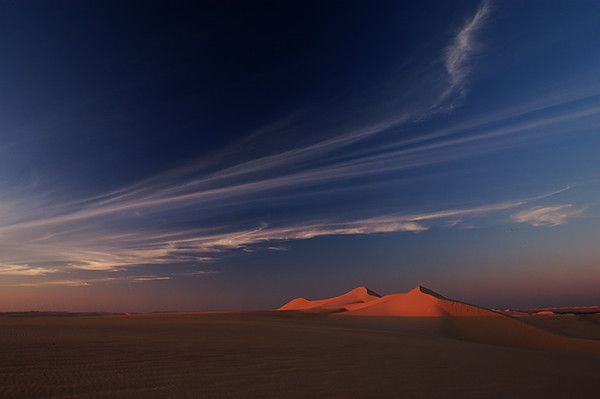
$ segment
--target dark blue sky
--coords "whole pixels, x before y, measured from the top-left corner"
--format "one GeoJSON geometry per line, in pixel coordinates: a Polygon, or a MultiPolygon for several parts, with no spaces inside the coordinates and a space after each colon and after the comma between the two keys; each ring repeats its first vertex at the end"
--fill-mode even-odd
{"type": "Polygon", "coordinates": [[[294,295],[328,296],[365,283],[377,292],[403,291],[420,282],[451,296],[492,306],[599,304],[598,206],[600,177],[600,6],[591,0],[569,3],[556,1],[356,2],[45,2],[0,2],[0,247],[0,309],[135,310],[241,308],[273,307],[294,295]]]}

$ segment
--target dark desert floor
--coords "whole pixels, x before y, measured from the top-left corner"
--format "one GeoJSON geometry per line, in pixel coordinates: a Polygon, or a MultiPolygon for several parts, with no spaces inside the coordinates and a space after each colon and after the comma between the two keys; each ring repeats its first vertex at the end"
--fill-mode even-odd
{"type": "MultiPolygon", "coordinates": [[[[600,356],[560,350],[536,350],[470,342],[448,333],[440,318],[419,318],[347,317],[329,314],[306,314],[279,312],[192,314],[157,314],[126,316],[51,316],[0,316],[0,398],[88,398],[111,397],[131,398],[180,397],[193,398],[258,397],[409,398],[532,397],[559,398],[570,397],[593,398],[600,392],[600,356]]],[[[571,316],[527,316],[522,318],[555,333],[596,340],[600,337],[600,315],[571,316]]]]}

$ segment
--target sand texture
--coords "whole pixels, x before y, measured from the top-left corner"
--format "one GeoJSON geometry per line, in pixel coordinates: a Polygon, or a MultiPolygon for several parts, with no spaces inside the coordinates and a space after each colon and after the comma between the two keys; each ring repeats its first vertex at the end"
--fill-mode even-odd
{"type": "MultiPolygon", "coordinates": [[[[0,316],[0,398],[7,398],[386,398],[506,398],[510,397],[533,398],[595,397],[600,390],[600,356],[549,346],[530,348],[475,342],[442,317],[343,316],[339,313],[308,313],[295,311],[277,312],[202,314],[153,314],[133,316],[21,317],[0,316]]],[[[593,336],[597,333],[597,324],[580,322],[570,332],[593,336]]],[[[486,322],[489,318],[459,318],[473,323],[486,322]]],[[[571,319],[561,319],[559,331],[571,319]]],[[[519,325],[527,323],[525,316],[519,325]]]]}

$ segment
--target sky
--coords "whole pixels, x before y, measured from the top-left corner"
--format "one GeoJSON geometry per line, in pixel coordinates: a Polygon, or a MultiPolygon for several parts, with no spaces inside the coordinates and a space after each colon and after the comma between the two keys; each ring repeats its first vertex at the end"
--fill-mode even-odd
{"type": "Polygon", "coordinates": [[[381,294],[405,291],[420,283],[449,297],[493,307],[600,305],[600,3],[593,1],[446,1],[158,2],[140,1],[52,2],[0,0],[0,310],[133,311],[242,309],[271,309],[296,296],[315,298],[336,295],[362,284],[381,294]]]}

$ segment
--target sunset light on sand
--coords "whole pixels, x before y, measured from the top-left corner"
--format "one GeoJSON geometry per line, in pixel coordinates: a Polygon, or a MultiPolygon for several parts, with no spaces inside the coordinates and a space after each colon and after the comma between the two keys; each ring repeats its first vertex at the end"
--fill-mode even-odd
{"type": "Polygon", "coordinates": [[[433,0],[419,1],[251,1],[28,0],[0,2],[0,343],[0,398],[133,397],[347,398],[594,397],[600,390],[600,67],[600,2],[588,0],[560,1],[433,0]]]}

